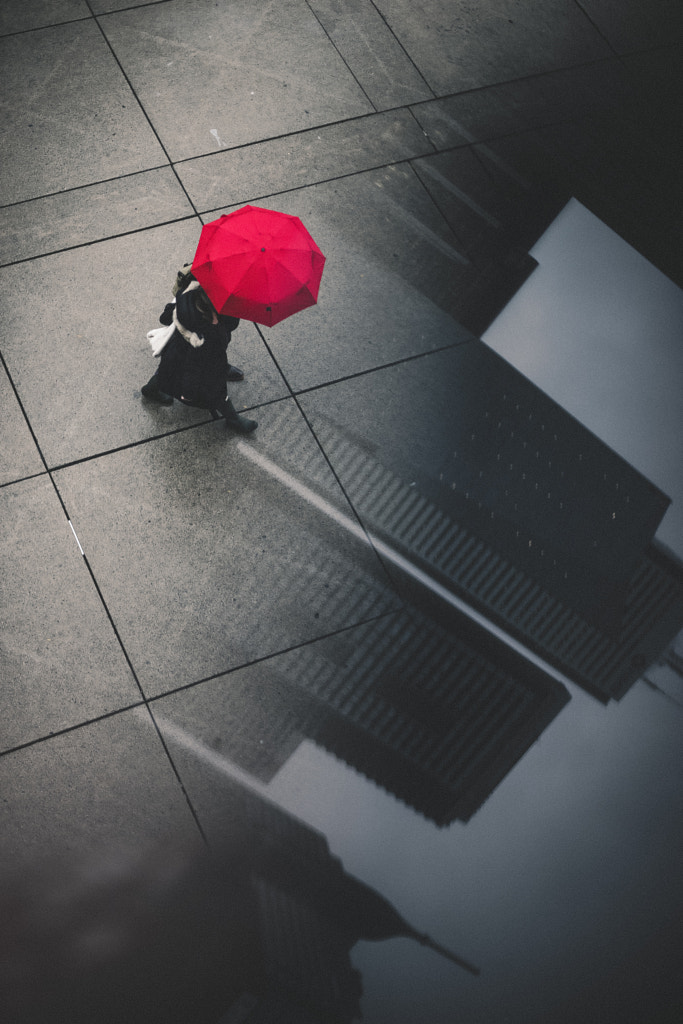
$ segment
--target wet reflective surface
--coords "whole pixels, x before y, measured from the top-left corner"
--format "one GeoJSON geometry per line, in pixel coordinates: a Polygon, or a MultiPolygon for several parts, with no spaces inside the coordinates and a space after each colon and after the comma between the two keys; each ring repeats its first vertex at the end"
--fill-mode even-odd
{"type": "Polygon", "coordinates": [[[641,19],[649,48],[669,41],[674,16],[663,5],[660,37],[647,7],[619,25],[602,3],[533,5],[513,14],[502,0],[474,14],[436,1],[430,30],[416,7],[401,0],[267,4],[61,2],[0,18],[0,40],[14,143],[1,177],[3,230],[0,453],[2,624],[0,635],[0,1000],[19,1021],[337,1022],[467,1024],[677,1022],[683,1013],[681,686],[683,603],[680,454],[682,293],[615,247],[596,256],[585,207],[564,207],[575,185],[669,272],[673,210],[659,202],[668,178],[665,101],[647,108],[653,55],[634,54],[641,19]],[[327,257],[319,304],[271,330],[242,322],[229,355],[247,374],[231,398],[260,422],[255,434],[240,439],[196,408],[155,406],[139,395],[154,366],[145,337],[167,300],[177,264],[192,255],[203,222],[248,201],[300,215],[327,257]],[[651,146],[633,147],[632,88],[638,91],[651,146]]]}

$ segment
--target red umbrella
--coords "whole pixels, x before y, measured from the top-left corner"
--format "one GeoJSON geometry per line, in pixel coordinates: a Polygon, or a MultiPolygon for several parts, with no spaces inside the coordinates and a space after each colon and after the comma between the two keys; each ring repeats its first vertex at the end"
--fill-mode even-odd
{"type": "Polygon", "coordinates": [[[259,207],[248,205],[207,224],[203,227],[191,270],[219,312],[270,326],[301,310],[316,303],[325,257],[298,217],[259,207]]]}

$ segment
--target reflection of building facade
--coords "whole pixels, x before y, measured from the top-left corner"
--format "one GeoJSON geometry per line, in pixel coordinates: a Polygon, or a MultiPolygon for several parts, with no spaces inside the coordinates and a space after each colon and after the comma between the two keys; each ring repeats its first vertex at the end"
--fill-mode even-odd
{"type": "Polygon", "coordinates": [[[253,980],[220,1018],[219,1024],[344,1024],[360,1018],[361,979],[349,960],[349,950],[359,939],[376,940],[403,934],[430,945],[475,974],[477,969],[415,932],[379,894],[345,872],[340,861],[331,855],[324,836],[232,779],[220,775],[222,817],[216,826],[222,830],[228,851],[237,834],[244,857],[240,862],[248,873],[251,887],[256,896],[258,951],[253,980]]]}
{"type": "Polygon", "coordinates": [[[253,980],[222,1015],[218,1024],[349,1024],[361,1016],[359,1004],[362,988],[360,976],[351,964],[349,954],[353,941],[336,922],[320,912],[313,901],[291,892],[263,877],[252,877],[252,886],[256,896],[256,911],[259,945],[253,980]]]}
{"type": "Polygon", "coordinates": [[[0,1002],[3,1020],[15,1024],[50,1022],[127,1024],[350,1024],[360,1018],[361,976],[351,963],[350,950],[360,940],[375,941],[400,936],[415,939],[476,976],[480,969],[411,927],[383,896],[346,872],[322,835],[236,780],[220,760],[211,793],[218,803],[212,819],[212,848],[168,839],[162,843],[111,843],[88,854],[71,852],[66,859],[46,854],[32,864],[5,868],[0,875],[0,912],[2,952],[0,959],[0,1002]]]}
{"type": "Polygon", "coordinates": [[[475,341],[452,349],[442,361],[453,379],[451,408],[439,411],[442,442],[438,472],[431,466],[420,478],[414,465],[407,480],[399,465],[383,464],[384,453],[373,451],[343,425],[318,417],[315,427],[350,500],[366,529],[599,699],[619,699],[663,651],[683,625],[683,566],[652,538],[669,501],[654,486],[482,343],[475,341]]]}
{"type": "Polygon", "coordinates": [[[566,689],[519,659],[463,619],[449,631],[414,610],[355,632],[353,651],[345,651],[343,637],[327,645],[324,660],[310,646],[285,669],[288,678],[327,714],[315,714],[305,732],[313,739],[441,826],[471,817],[569,699],[566,689]]]}
{"type": "MultiPolygon", "coordinates": [[[[366,592],[374,610],[371,619],[364,604],[364,624],[232,674],[227,685],[242,713],[221,750],[247,771],[268,782],[305,736],[334,754],[440,825],[471,817],[569,699],[565,688],[442,598],[446,588],[604,702],[622,696],[662,652],[683,623],[683,573],[680,565],[651,539],[668,504],[668,498],[494,353],[475,340],[443,355],[456,391],[440,414],[440,429],[448,441],[438,474],[412,466],[410,483],[392,466],[382,465],[381,440],[374,446],[324,417],[314,425],[356,512],[400,588],[417,606],[394,612],[387,597],[366,592]],[[257,677],[259,700],[250,699],[257,677]]],[[[281,479],[307,491],[330,514],[328,479],[321,477],[318,461],[305,462],[295,436],[288,437],[277,469],[281,479]]],[[[342,584],[338,592],[321,595],[323,601],[351,600],[354,590],[342,584]]]]}
{"type": "Polygon", "coordinates": [[[243,993],[232,1013],[222,1017],[222,1024],[235,1021],[265,1024],[282,1020],[295,1024],[342,1023],[359,1018],[360,977],[350,963],[349,950],[359,936],[351,937],[321,906],[317,897],[344,874],[340,862],[331,857],[325,837],[233,780],[222,778],[221,806],[228,848],[237,834],[245,854],[244,860],[256,898],[260,952],[260,965],[254,990],[243,993]]]}
{"type": "Polygon", "coordinates": [[[470,818],[570,698],[565,688],[462,617],[447,628],[415,609],[383,617],[355,629],[283,654],[252,669],[232,674],[226,683],[235,706],[248,708],[227,749],[220,749],[243,768],[267,782],[303,737],[313,740],[440,825],[470,818]],[[258,678],[259,701],[256,709],[248,698],[254,676],[258,678]]]}

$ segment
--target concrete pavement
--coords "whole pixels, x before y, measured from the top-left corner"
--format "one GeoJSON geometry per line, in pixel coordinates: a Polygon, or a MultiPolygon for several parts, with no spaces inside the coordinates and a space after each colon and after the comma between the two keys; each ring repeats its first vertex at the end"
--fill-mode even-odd
{"type": "MultiPolygon", "coordinates": [[[[391,625],[416,596],[380,546],[367,543],[362,500],[350,487],[349,451],[374,463],[378,487],[390,488],[383,470],[448,512],[450,499],[436,485],[449,440],[434,421],[434,447],[423,439],[417,476],[401,410],[429,424],[446,383],[443,352],[471,345],[534,269],[527,251],[573,193],[619,208],[620,225],[661,269],[672,272],[671,224],[661,201],[661,182],[671,180],[668,85],[657,91],[660,71],[672,67],[681,19],[674,4],[582,2],[482,3],[333,0],[161,0],[38,0],[4,4],[0,17],[4,144],[0,180],[0,283],[2,296],[0,458],[2,617],[0,636],[0,854],[7,865],[50,851],[97,852],[118,841],[200,842],[222,828],[210,770],[201,763],[202,750],[225,751],[232,765],[244,723],[242,759],[264,786],[303,738],[300,719],[286,727],[289,690],[270,721],[259,686],[259,665],[276,674],[298,648],[316,657],[337,636],[353,649],[371,626],[391,625]],[[146,337],[167,300],[177,265],[192,258],[202,224],[247,201],[300,216],[327,257],[318,305],[270,329],[242,322],[230,353],[247,378],[230,389],[234,403],[260,421],[254,436],[237,440],[200,410],[150,405],[138,390],[155,368],[146,337]],[[595,137],[600,118],[614,126],[609,157],[634,156],[617,181],[595,137]],[[558,160],[572,126],[581,142],[575,170],[558,160]],[[356,378],[364,403],[343,401],[356,378]],[[532,136],[522,167],[518,144],[532,136]],[[539,167],[553,165],[541,186],[539,167]]],[[[493,966],[489,990],[473,979],[438,975],[406,954],[366,965],[368,1023],[464,1019],[490,1022],[550,1020],[567,995],[560,981],[526,1001],[498,946],[474,928],[470,951],[448,869],[440,883],[447,909],[426,908],[427,928],[493,966]],[[386,978],[418,978],[402,1002],[386,990],[386,978]]],[[[392,897],[420,909],[420,864],[393,818],[388,829],[359,818],[354,869],[382,890],[381,848],[405,849],[401,870],[385,872],[392,897]]],[[[344,834],[356,831],[344,797],[309,766],[289,791],[270,794],[321,830],[327,814],[305,808],[336,804],[344,834]]],[[[681,886],[663,840],[660,853],[639,866],[665,878],[647,911],[628,919],[649,934],[666,899],[679,900],[681,886]]],[[[635,953],[635,942],[622,942],[612,964],[573,965],[588,988],[635,953]]],[[[531,921],[520,958],[534,958],[544,902],[530,892],[531,921]]],[[[654,812],[659,824],[676,806],[679,784],[670,778],[654,812]]],[[[664,771],[673,764],[677,730],[662,741],[664,771]]],[[[625,1020],[617,996],[603,1020],[625,1020]]],[[[619,932],[609,904],[604,927],[619,932]]]]}

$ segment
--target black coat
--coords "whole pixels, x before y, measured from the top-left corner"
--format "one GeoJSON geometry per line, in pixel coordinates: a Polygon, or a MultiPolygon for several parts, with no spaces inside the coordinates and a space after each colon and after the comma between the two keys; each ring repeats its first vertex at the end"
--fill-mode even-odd
{"type": "MultiPolygon", "coordinates": [[[[226,398],[228,366],[227,347],[231,338],[231,333],[239,324],[239,319],[219,314],[216,326],[196,308],[193,291],[178,294],[175,310],[177,321],[188,335],[197,343],[193,344],[177,328],[161,353],[158,374],[158,386],[160,390],[190,404],[204,408],[216,408],[226,398]]],[[[161,323],[171,324],[173,315],[173,305],[169,304],[160,318],[161,323]]]]}

